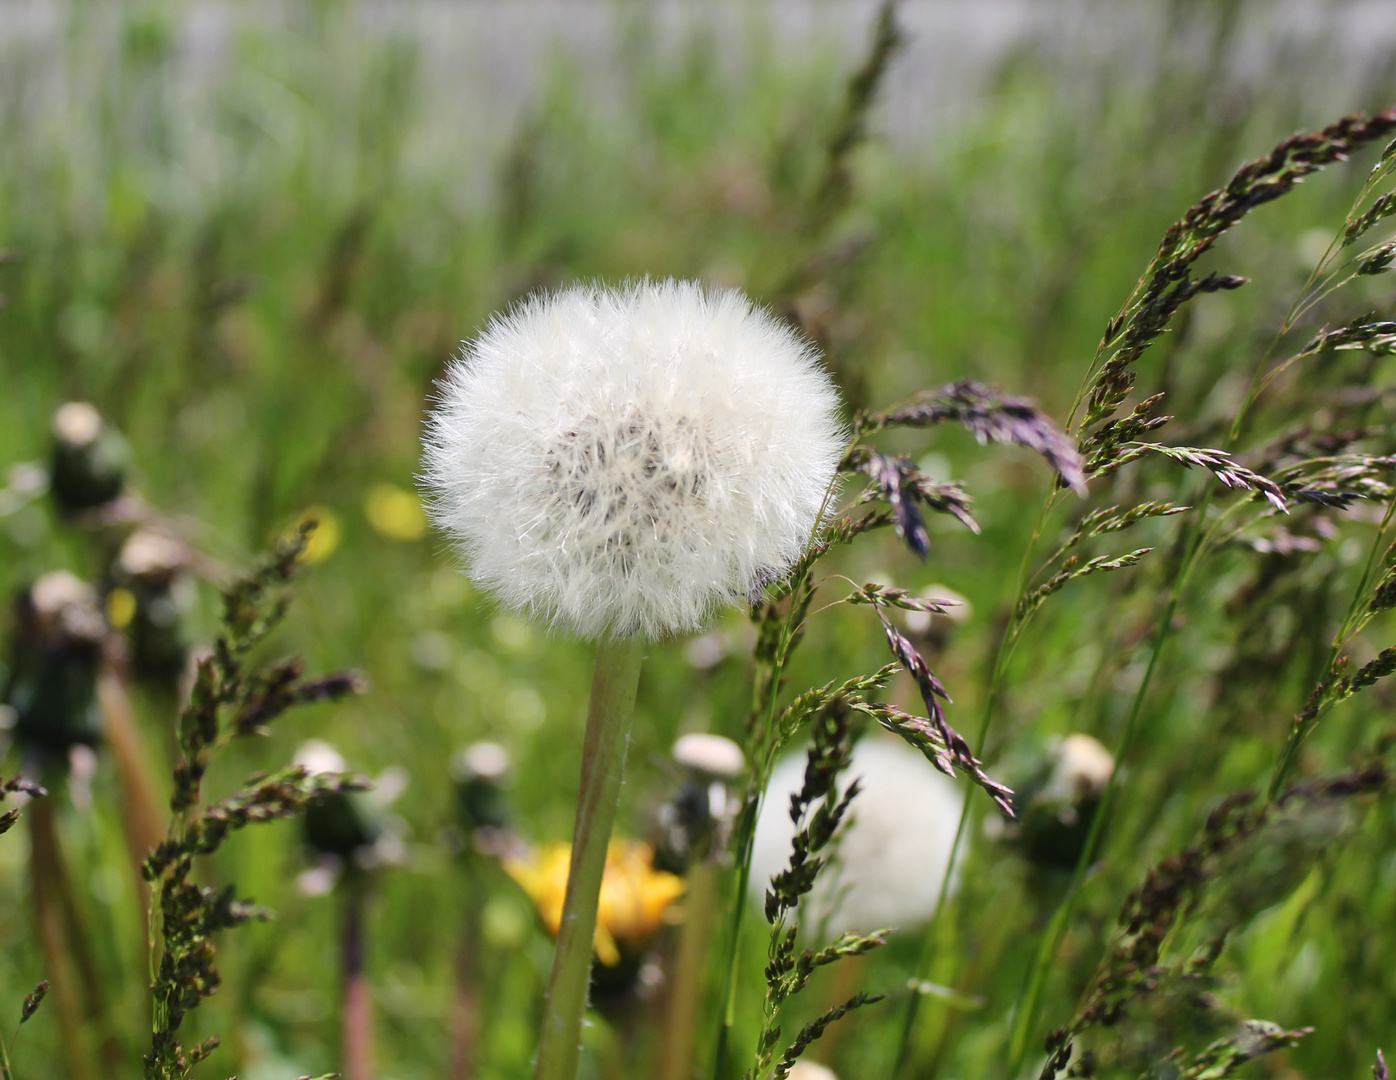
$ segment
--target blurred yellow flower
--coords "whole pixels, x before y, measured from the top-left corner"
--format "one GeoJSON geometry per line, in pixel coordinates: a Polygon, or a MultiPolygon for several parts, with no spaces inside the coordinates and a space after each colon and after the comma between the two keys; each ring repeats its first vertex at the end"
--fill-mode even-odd
{"type": "Polygon", "coordinates": [[[389,483],[378,483],[369,489],[364,500],[364,512],[371,526],[380,534],[390,539],[402,541],[415,541],[423,537],[427,529],[427,519],[419,499],[415,493],[389,483]]]}
{"type": "MultiPolygon", "coordinates": [[[[600,896],[594,947],[597,959],[610,968],[619,965],[623,951],[632,953],[641,948],[665,921],[667,910],[686,888],[682,878],[653,868],[653,851],[648,844],[629,840],[613,840],[609,847],[600,896]]],[[[519,856],[505,857],[504,867],[533,900],[548,931],[556,937],[560,923],[569,870],[571,844],[552,843],[519,856]]]]}
{"type": "Polygon", "coordinates": [[[299,560],[308,564],[317,564],[328,559],[338,547],[341,537],[341,529],[337,516],[329,508],[317,505],[306,509],[287,529],[285,533],[286,537],[292,537],[301,526],[308,522],[314,522],[316,526],[310,535],[299,560]]]}
{"type": "Polygon", "coordinates": [[[137,601],[133,593],[127,589],[118,587],[113,589],[107,594],[106,603],[108,621],[113,628],[119,630],[128,626],[136,613],[137,601]]]}

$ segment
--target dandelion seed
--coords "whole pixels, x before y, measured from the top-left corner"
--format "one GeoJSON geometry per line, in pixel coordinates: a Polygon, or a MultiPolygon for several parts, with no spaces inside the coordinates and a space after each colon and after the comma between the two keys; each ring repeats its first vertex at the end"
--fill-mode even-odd
{"type": "Polygon", "coordinates": [[[843,445],[835,392],[809,344],[740,294],[673,280],[614,289],[584,285],[533,298],[490,324],[453,366],[427,432],[425,485],[433,496],[432,516],[461,548],[473,580],[508,604],[584,636],[645,634],[651,638],[700,627],[715,607],[741,599],[795,560],[815,525],[843,445]]]}

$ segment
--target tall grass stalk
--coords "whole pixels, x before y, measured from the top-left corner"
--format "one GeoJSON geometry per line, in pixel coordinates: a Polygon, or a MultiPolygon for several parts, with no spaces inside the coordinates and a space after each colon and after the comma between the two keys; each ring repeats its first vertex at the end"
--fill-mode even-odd
{"type": "MultiPolygon", "coordinates": [[[[995,708],[1004,677],[1027,622],[1031,620],[1032,612],[1020,620],[1016,601],[1026,592],[1033,558],[1059,493],[1055,480],[1044,502],[1020,563],[1011,596],[1015,607],[1009,624],[994,651],[974,750],[975,756],[983,756],[995,713],[995,708]]],[[[941,884],[937,906],[925,931],[916,971],[917,985],[929,978],[934,961],[940,923],[948,904],[952,872],[947,872],[941,884]]],[[[901,1028],[893,1076],[906,1075],[911,1065],[913,1042],[922,996],[914,989],[908,1001],[901,1028]]],[[[953,870],[965,837],[971,812],[968,796],[963,805],[952,844],[948,867],[953,870]]]]}
{"type": "Polygon", "coordinates": [[[1164,646],[1168,640],[1180,598],[1202,538],[1199,533],[1194,539],[1182,566],[1175,578],[1164,610],[1155,629],[1147,667],[1134,695],[1124,729],[1115,751],[1116,768],[1112,770],[1092,819],[1087,838],[1077,862],[1065,897],[1042,935],[1014,1016],[1010,1037],[1008,1076],[1016,1076],[1026,1054],[1029,1038],[1036,1023],[1045,981],[1075,909],[1111,807],[1120,771],[1119,763],[1127,759],[1136,734],[1139,716],[1164,646]]]}
{"type": "MultiPolygon", "coordinates": [[[[1344,648],[1366,622],[1362,617],[1367,612],[1374,575],[1382,552],[1389,547],[1388,530],[1396,510],[1396,496],[1389,502],[1370,546],[1363,570],[1354,589],[1353,598],[1338,630],[1333,637],[1326,659],[1321,669],[1325,686],[1336,676],[1344,648]]],[[[1273,801],[1281,793],[1302,744],[1325,714],[1338,702],[1336,697],[1327,697],[1309,716],[1306,709],[1297,716],[1292,724],[1272,775],[1266,795],[1273,801]]]]}
{"type": "MultiPolygon", "coordinates": [[[[1015,1010],[1010,1034],[1008,1076],[1017,1076],[1027,1052],[1028,1042],[1038,1018],[1043,988],[1077,905],[1109,815],[1117,785],[1119,766],[1127,760],[1137,732],[1139,718],[1162,652],[1171,635],[1175,616],[1191,575],[1226,520],[1226,513],[1210,524],[1206,521],[1216,486],[1208,484],[1195,510],[1182,525],[1184,554],[1170,584],[1168,599],[1154,631],[1148,662],[1134,697],[1114,756],[1117,766],[1109,776],[1075,866],[1067,893],[1043,933],[1015,1010]]],[[[1272,379],[1304,353],[1271,368],[1271,361],[1280,343],[1319,299],[1347,283],[1352,277],[1314,295],[1312,291],[1337,251],[1343,247],[1341,230],[1315,265],[1266,348],[1256,361],[1246,393],[1232,420],[1222,449],[1229,455],[1237,445],[1252,408],[1272,379]]],[[[1107,332],[1072,408],[1068,429],[1074,421],[1101,361],[1141,295],[1145,282],[1152,282],[1165,263],[1166,239],[1118,316],[1115,333],[1107,332]]],[[[1365,594],[1396,501],[1392,502],[1384,517],[1348,615],[1332,647],[1324,673],[1330,672],[1337,658],[1346,628],[1365,594]]],[[[1271,800],[1279,793],[1297,747],[1307,730],[1296,724],[1292,729],[1268,790],[1271,800]]],[[[1345,219],[1347,225],[1390,168],[1379,161],[1345,219]]]]}

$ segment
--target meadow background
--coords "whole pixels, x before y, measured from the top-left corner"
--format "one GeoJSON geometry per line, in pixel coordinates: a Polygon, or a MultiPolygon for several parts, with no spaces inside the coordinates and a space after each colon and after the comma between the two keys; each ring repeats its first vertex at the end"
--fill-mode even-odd
{"type": "MultiPolygon", "coordinates": [[[[423,412],[448,356],[495,311],[535,288],[586,278],[699,277],[785,306],[821,343],[852,407],[883,403],[965,376],[1033,397],[1063,421],[1102,333],[1175,216],[1290,132],[1396,102],[1396,16],[1382,2],[907,2],[899,13],[905,33],[835,198],[824,180],[849,81],[866,51],[876,7],[862,3],[90,3],[2,3],[0,41],[0,467],[45,458],[50,414],[66,399],[93,401],[132,441],[137,489],[155,505],[195,520],[201,547],[237,569],[309,510],[322,518],[321,547],[277,644],[318,668],[357,666],[370,682],[363,698],[290,716],[265,740],[231,752],[209,782],[215,792],[286,760],[306,737],[326,738],[366,774],[401,768],[409,782],[396,804],[408,857],[379,876],[368,935],[383,1078],[444,1076],[461,897],[472,887],[456,853],[452,754],[489,738],[513,752],[519,828],[536,841],[569,835],[590,651],[497,611],[472,591],[410,506],[423,412]]],[[[1280,598],[1239,632],[1224,614],[1259,573],[1254,552],[1223,552],[1194,584],[1187,624],[1164,653],[1103,853],[1050,981],[1041,1033],[1064,1020],[1107,942],[1119,904],[1150,864],[1188,844],[1221,794],[1263,782],[1332,631],[1333,612],[1280,598]]],[[[1294,879],[1252,898],[1215,990],[1237,1013],[1318,1030],[1298,1047],[1253,1066],[1255,1076],[1359,1077],[1396,1026],[1396,859],[1396,815],[1378,803],[1294,879]]],[[[224,987],[192,1022],[225,1042],[203,1073],[267,1080],[324,1072],[338,1061],[336,898],[302,896],[294,881],[307,862],[296,824],[240,835],[207,872],[279,912],[278,920],[223,936],[224,987]]],[[[1255,358],[1339,224],[1369,164],[1335,168],[1242,223],[1214,261],[1256,284],[1203,299],[1141,366],[1141,388],[1167,384],[1186,430],[1215,433],[1234,409],[1255,358]]],[[[951,587],[973,612],[935,664],[966,730],[978,713],[989,656],[1048,475],[1027,452],[980,448],[964,432],[940,430],[893,444],[974,494],[982,535],[933,519],[931,556],[920,564],[889,535],[852,550],[841,569],[857,579],[951,587]]],[[[1082,583],[1044,609],[1013,665],[987,758],[997,776],[1070,730],[1116,742],[1163,573],[1150,565],[1082,583]]],[[[926,1005],[918,1038],[919,1076],[1001,1077],[1008,1018],[1063,881],[983,836],[978,806],[959,895],[942,925],[934,976],[973,1000],[969,1009],[926,1005]]],[[[638,836],[673,781],[667,750],[687,730],[739,735],[749,692],[749,632],[737,611],[704,642],[655,645],[643,675],[620,829],[638,836]]],[[[61,822],[108,995],[136,1076],[145,1020],[144,927],[118,827],[117,787],[104,760],[85,800],[64,799],[61,822]]],[[[499,874],[486,881],[482,1077],[526,1077],[551,950],[525,895],[499,874]]],[[[847,1020],[828,1061],[847,1080],[888,1074],[920,938],[908,933],[868,959],[862,981],[894,997],[847,1020]]],[[[0,594],[57,567],[96,577],[103,552],[38,501],[0,518],[0,594]]],[[[23,831],[0,840],[0,1009],[9,1010],[43,973],[31,928],[23,831]]],[[[798,655],[792,687],[875,669],[886,649],[874,620],[831,613],[798,655]]],[[[1392,699],[1378,689],[1309,744],[1301,771],[1332,771],[1390,726],[1392,699]]],[[[24,1030],[17,1076],[60,1077],[57,1016],[45,1010],[24,1030]]],[[[766,928],[747,919],[740,1038],[754,1035],[766,928]]],[[[139,718],[164,776],[173,703],[145,692],[139,718]]],[[[1339,536],[1303,573],[1340,584],[1366,550],[1339,536]]],[[[190,637],[211,636],[218,597],[202,585],[190,637]]],[[[1304,371],[1281,388],[1299,400],[1340,378],[1304,371]]],[[[1203,479],[1151,472],[1137,481],[1195,492],[1203,479]]],[[[633,1075],[644,1075],[647,1044],[634,1040],[633,1075]]],[[[1382,302],[1382,278],[1349,304],[1382,302]]]]}

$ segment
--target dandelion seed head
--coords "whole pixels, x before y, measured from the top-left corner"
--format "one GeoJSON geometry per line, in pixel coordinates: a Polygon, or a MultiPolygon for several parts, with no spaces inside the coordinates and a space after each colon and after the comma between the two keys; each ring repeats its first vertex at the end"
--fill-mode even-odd
{"type": "MultiPolygon", "coordinates": [[[[935,912],[950,857],[963,800],[961,789],[910,746],[889,737],[868,736],[855,745],[850,766],[840,778],[841,793],[856,779],[860,785],[830,859],[797,912],[800,924],[824,938],[848,931],[867,933],[884,928],[914,928],[925,924],[935,912]]],[[[790,796],[800,789],[804,776],[805,754],[791,754],[778,763],[771,776],[755,832],[752,865],[752,897],[759,904],[771,877],[787,866],[795,828],[789,817],[790,796]]]]}
{"type": "Polygon", "coordinates": [[[583,636],[643,634],[653,637],[700,628],[715,608],[742,598],[788,567],[808,542],[836,470],[845,435],[836,415],[837,396],[810,343],[740,294],[672,280],[613,289],[587,285],[532,297],[513,311],[494,319],[452,366],[428,426],[424,483],[433,496],[432,516],[459,546],[474,581],[507,604],[583,636]]]}

